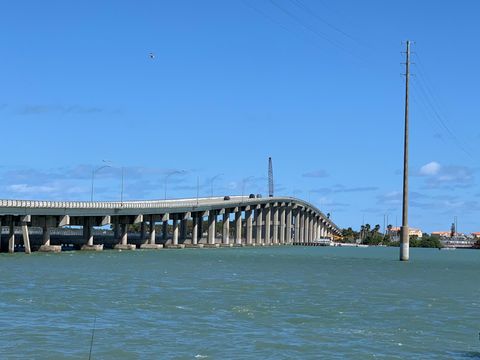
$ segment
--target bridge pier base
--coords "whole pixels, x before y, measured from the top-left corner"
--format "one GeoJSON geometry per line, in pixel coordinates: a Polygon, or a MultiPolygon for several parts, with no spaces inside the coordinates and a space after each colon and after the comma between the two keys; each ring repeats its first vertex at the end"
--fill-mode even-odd
{"type": "Polygon", "coordinates": [[[119,250],[134,250],[136,249],[136,245],[134,244],[128,244],[128,224],[124,223],[126,224],[122,224],[122,230],[121,243],[115,245],[114,248],[114,249],[119,250]]]}
{"type": "Polygon", "coordinates": [[[43,243],[40,247],[38,251],[41,252],[50,252],[57,253],[61,252],[62,248],[61,245],[51,245],[50,242],[50,229],[46,224],[43,228],[43,243]]]}

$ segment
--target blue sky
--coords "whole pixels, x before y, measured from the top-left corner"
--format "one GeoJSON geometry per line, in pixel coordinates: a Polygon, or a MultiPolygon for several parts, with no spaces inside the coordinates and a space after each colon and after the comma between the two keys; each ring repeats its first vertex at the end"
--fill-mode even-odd
{"type": "Polygon", "coordinates": [[[414,39],[411,98],[411,193],[410,224],[426,231],[446,230],[456,215],[460,231],[479,231],[480,197],[478,157],[480,136],[478,96],[480,43],[478,21],[480,2],[399,1],[253,0],[205,1],[14,1],[0,4],[0,67],[1,71],[0,110],[2,160],[0,164],[0,198],[90,200],[92,170],[108,159],[112,167],[98,171],[95,183],[95,200],[119,200],[121,189],[121,167],[125,168],[124,199],[164,198],[165,175],[182,169],[183,173],[169,176],[167,197],[195,197],[198,177],[200,196],[210,195],[214,176],[214,194],[267,193],[267,157],[273,157],[276,194],[305,198],[329,213],[339,226],[358,228],[363,221],[382,225],[386,213],[392,225],[401,221],[402,150],[404,93],[402,40],[414,39]]]}

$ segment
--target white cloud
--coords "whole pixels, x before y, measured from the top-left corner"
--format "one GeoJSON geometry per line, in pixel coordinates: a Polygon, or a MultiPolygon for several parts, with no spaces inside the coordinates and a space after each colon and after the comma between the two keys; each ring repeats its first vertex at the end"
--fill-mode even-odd
{"type": "Polygon", "coordinates": [[[441,166],[438,162],[433,161],[424,165],[420,168],[420,174],[426,176],[432,176],[436,175],[440,172],[441,166]]]}
{"type": "Polygon", "coordinates": [[[10,191],[16,193],[26,194],[47,193],[51,193],[55,191],[55,187],[47,186],[31,186],[27,184],[14,184],[7,187],[8,191],[10,191]]]}

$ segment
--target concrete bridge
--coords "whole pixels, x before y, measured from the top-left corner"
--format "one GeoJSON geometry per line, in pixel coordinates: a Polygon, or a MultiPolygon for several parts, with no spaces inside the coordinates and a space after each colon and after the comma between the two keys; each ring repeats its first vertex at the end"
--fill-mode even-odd
{"type": "Polygon", "coordinates": [[[99,251],[106,247],[124,250],[132,250],[138,247],[154,249],[161,248],[255,246],[295,244],[304,245],[311,243],[320,238],[330,238],[334,235],[340,235],[340,229],[316,207],[302,200],[290,197],[270,197],[266,198],[241,196],[203,198],[157,201],[96,202],[56,201],[0,200],[0,229],[7,230],[0,238],[0,251],[16,252],[24,249],[25,253],[29,253],[33,250],[58,252],[65,246],[71,246],[78,249],[99,251]],[[112,230],[103,228],[107,225],[111,225],[112,230]]]}

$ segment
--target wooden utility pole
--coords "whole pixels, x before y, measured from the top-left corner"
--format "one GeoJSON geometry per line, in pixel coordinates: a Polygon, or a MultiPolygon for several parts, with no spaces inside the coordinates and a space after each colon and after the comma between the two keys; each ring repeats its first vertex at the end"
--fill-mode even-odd
{"type": "Polygon", "coordinates": [[[402,221],[400,245],[400,261],[409,261],[409,237],[408,214],[408,163],[409,157],[408,153],[409,143],[409,87],[410,65],[410,47],[411,41],[406,41],[406,71],[405,75],[406,79],[405,100],[405,119],[404,142],[404,160],[403,183],[403,198],[402,221]]]}

